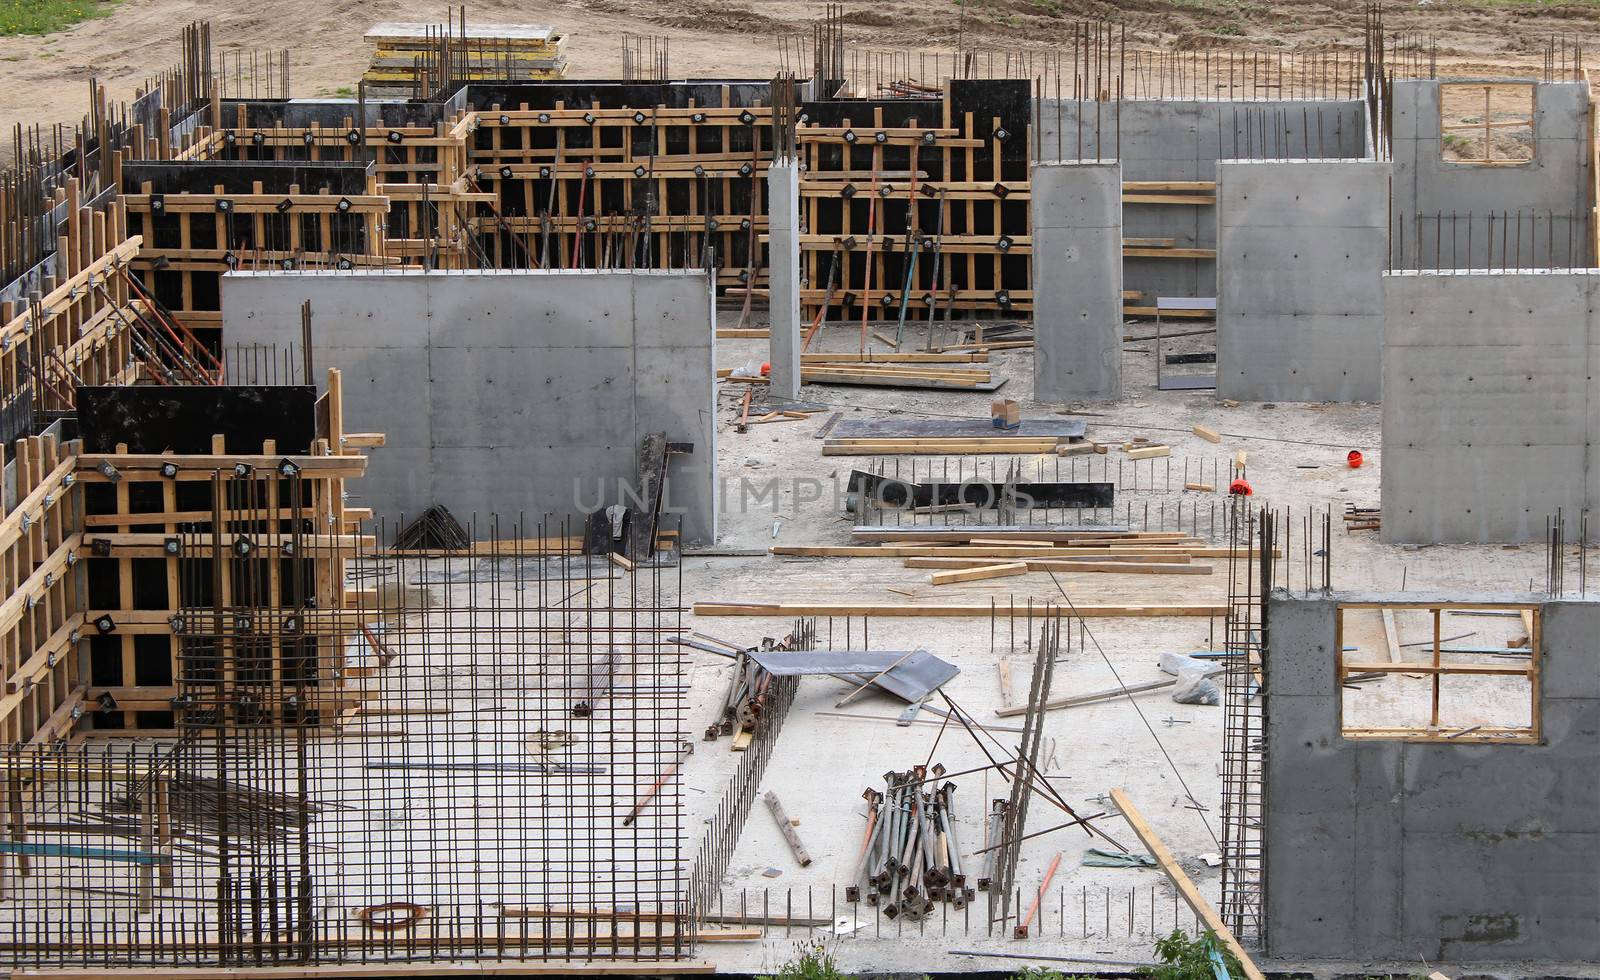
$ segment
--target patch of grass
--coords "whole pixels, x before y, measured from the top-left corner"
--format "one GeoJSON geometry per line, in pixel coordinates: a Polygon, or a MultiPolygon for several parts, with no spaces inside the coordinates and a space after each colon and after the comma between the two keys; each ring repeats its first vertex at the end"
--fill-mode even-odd
{"type": "Polygon", "coordinates": [[[82,21],[109,15],[117,0],[0,0],[0,36],[43,35],[62,30],[82,21]]]}
{"type": "Polygon", "coordinates": [[[1094,980],[1092,976],[1080,975],[1066,975],[1060,971],[1045,967],[1023,967],[1013,974],[1011,980],[1094,980]]]}
{"type": "Polygon", "coordinates": [[[1242,968],[1237,959],[1222,943],[1215,933],[1209,930],[1191,940],[1182,929],[1175,929],[1169,936],[1156,942],[1155,956],[1164,965],[1140,971],[1153,980],[1211,980],[1215,976],[1213,956],[1220,957],[1230,976],[1242,975],[1242,968]]]}
{"type": "Polygon", "coordinates": [[[759,980],[848,980],[847,976],[839,971],[832,954],[821,941],[810,944],[796,943],[796,957],[782,965],[776,974],[760,977],[759,980]]]}
{"type": "Polygon", "coordinates": [[[335,90],[334,94],[338,97],[355,97],[355,91],[353,87],[345,86],[335,90]]]}

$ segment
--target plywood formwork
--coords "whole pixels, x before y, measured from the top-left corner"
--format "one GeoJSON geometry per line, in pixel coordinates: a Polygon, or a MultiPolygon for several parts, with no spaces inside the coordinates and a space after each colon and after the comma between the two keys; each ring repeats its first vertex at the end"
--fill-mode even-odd
{"type": "Polygon", "coordinates": [[[663,103],[608,105],[598,98],[580,106],[558,98],[552,108],[492,106],[469,114],[452,130],[467,140],[467,162],[476,185],[498,195],[499,206],[473,220],[472,228],[495,267],[586,268],[684,268],[715,261],[720,286],[765,284],[765,261],[757,240],[766,228],[765,176],[772,157],[770,106],[738,106],[727,85],[703,86],[717,95],[713,103],[692,98],[682,107],[663,103]]]}
{"type": "Polygon", "coordinates": [[[343,268],[398,265],[400,260],[387,254],[382,229],[390,199],[377,192],[376,180],[369,175],[364,194],[340,194],[321,187],[314,192],[297,184],[270,188],[258,179],[243,194],[218,184],[205,191],[166,192],[153,181],[142,181],[121,196],[131,227],[144,237],[144,246],[133,265],[147,293],[194,330],[217,330],[221,324],[220,276],[236,268],[343,268]]]}
{"type": "Polygon", "coordinates": [[[801,194],[806,233],[800,236],[803,311],[807,317],[895,319],[903,307],[908,318],[929,319],[953,314],[1012,315],[1031,311],[1027,90],[1025,82],[951,81],[938,98],[806,103],[797,132],[802,160],[801,194]]]}
{"type": "MultiPolygon", "coordinates": [[[[44,742],[81,734],[173,734],[174,703],[183,674],[184,639],[204,629],[186,609],[183,569],[204,566],[210,546],[231,549],[237,560],[221,565],[211,599],[224,611],[256,604],[275,611],[307,607],[295,635],[319,651],[317,709],[326,723],[357,702],[343,693],[342,648],[370,617],[361,609],[368,595],[346,589],[344,561],[373,543],[358,532],[366,512],[344,508],[344,484],[365,472],[366,457],[347,445],[336,383],[319,404],[324,423],[310,455],[279,455],[275,445],[229,448],[218,435],[212,454],[85,454],[76,440],[62,448],[53,436],[19,439],[14,458],[18,502],[0,525],[0,572],[9,596],[0,607],[0,654],[5,662],[6,692],[0,700],[0,735],[9,744],[44,742]]],[[[274,683],[287,678],[281,645],[272,645],[270,673],[274,683]]],[[[376,439],[360,434],[352,441],[370,444],[376,439]]]]}
{"type": "Polygon", "coordinates": [[[354,115],[346,114],[334,123],[314,119],[299,127],[286,122],[280,106],[238,103],[217,109],[214,118],[227,124],[203,128],[179,159],[244,161],[369,163],[376,180],[375,193],[389,199],[390,207],[382,225],[384,254],[445,268],[478,267],[482,261],[463,233],[464,224],[482,206],[494,210],[499,198],[482,190],[468,173],[465,137],[454,131],[466,115],[462,112],[430,125],[419,122],[356,126],[354,115]]]}

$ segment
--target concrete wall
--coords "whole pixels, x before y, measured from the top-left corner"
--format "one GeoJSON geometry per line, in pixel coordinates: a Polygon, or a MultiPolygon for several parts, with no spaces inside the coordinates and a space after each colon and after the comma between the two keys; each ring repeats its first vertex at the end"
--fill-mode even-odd
{"type": "Polygon", "coordinates": [[[1588,84],[1577,82],[1537,83],[1534,87],[1534,159],[1521,165],[1481,165],[1447,162],[1441,156],[1440,82],[1436,80],[1396,81],[1393,86],[1393,157],[1394,263],[1396,268],[1516,268],[1519,253],[1522,267],[1588,267],[1585,231],[1592,161],[1589,145],[1588,84]]]}
{"type": "Polygon", "coordinates": [[[1035,345],[1034,352],[1034,391],[1038,401],[1113,400],[1121,398],[1122,320],[1122,230],[1121,169],[1118,164],[1082,161],[1036,162],[1031,173],[1035,345]]]}
{"type": "Polygon", "coordinates": [[[669,456],[669,504],[682,508],[686,541],[711,541],[714,533],[713,313],[708,278],[701,272],[414,272],[229,273],[223,280],[225,342],[287,346],[301,341],[300,304],[309,299],[313,310],[313,357],[318,373],[332,366],[344,370],[346,430],[386,432],[388,440],[352,493],[390,521],[441,503],[461,520],[499,514],[503,522],[574,513],[623,500],[616,481],[635,482],[638,441],[647,433],[665,431],[669,440],[693,443],[693,454],[669,456]]]}
{"type": "MultiPolygon", "coordinates": [[[[1248,100],[1125,100],[1117,104],[1045,99],[1038,108],[1040,158],[1120,161],[1125,180],[1215,180],[1218,159],[1359,158],[1367,154],[1363,102],[1350,100],[1264,102],[1248,100]]],[[[1174,238],[1176,247],[1212,248],[1217,244],[1214,207],[1134,204],[1124,209],[1124,231],[1128,237],[1174,238]]],[[[1216,296],[1215,263],[1210,260],[1133,258],[1126,259],[1126,288],[1140,290],[1152,301],[1158,296],[1216,296]]]]}
{"type": "Polygon", "coordinates": [[[1411,601],[1423,596],[1270,597],[1267,611],[1266,708],[1268,778],[1265,787],[1267,945],[1273,958],[1449,963],[1537,960],[1593,961],[1600,953],[1600,664],[1593,637],[1600,634],[1600,603],[1554,601],[1543,606],[1541,696],[1544,742],[1533,746],[1346,740],[1340,734],[1340,690],[1335,678],[1337,600],[1411,601]]]}
{"type": "Polygon", "coordinates": [[[1600,400],[1595,399],[1600,322],[1596,309],[1600,270],[1512,273],[1390,273],[1383,279],[1385,304],[1382,425],[1382,533],[1385,541],[1419,543],[1536,541],[1544,538],[1546,518],[1560,508],[1573,515],[1600,502],[1600,476],[1590,464],[1590,447],[1600,435],[1600,400]]]}
{"type": "Polygon", "coordinates": [[[1378,401],[1382,337],[1382,275],[1386,265],[1388,165],[1379,161],[1225,161],[1218,163],[1218,396],[1242,400],[1283,401],[1378,401]]]}
{"type": "Polygon", "coordinates": [[[771,367],[768,389],[768,398],[797,400],[801,381],[801,360],[799,168],[796,161],[774,161],[768,171],[768,248],[770,325],[769,356],[771,367]]]}

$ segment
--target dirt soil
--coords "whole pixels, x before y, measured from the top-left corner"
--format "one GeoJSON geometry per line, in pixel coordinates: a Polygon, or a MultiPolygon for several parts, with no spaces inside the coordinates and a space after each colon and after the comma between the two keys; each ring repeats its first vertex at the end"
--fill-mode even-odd
{"type": "MultiPolygon", "coordinates": [[[[354,85],[370,55],[361,35],[371,24],[385,20],[445,20],[447,6],[384,0],[281,0],[268,4],[238,0],[122,0],[110,15],[46,37],[0,37],[0,121],[9,131],[15,123],[74,123],[82,116],[91,77],[106,83],[114,99],[128,99],[140,83],[178,60],[178,25],[209,18],[220,51],[291,48],[291,94],[297,97],[330,96],[354,85]]],[[[1068,40],[1078,17],[1116,16],[1128,25],[1130,46],[1244,46],[1284,50],[1361,42],[1362,16],[1355,0],[964,0],[844,0],[848,42],[865,47],[953,50],[957,45],[1013,51],[1055,49],[1068,40]]],[[[766,76],[779,67],[779,36],[807,34],[827,5],[817,0],[493,0],[469,6],[468,20],[549,24],[568,34],[572,77],[617,77],[621,71],[621,34],[647,34],[667,37],[675,76],[766,76]]],[[[1587,47],[1600,33],[1600,6],[1593,0],[1425,0],[1419,4],[1393,4],[1386,14],[1387,30],[1437,35],[1442,68],[1459,75],[1540,70],[1550,37],[1587,47]]]]}

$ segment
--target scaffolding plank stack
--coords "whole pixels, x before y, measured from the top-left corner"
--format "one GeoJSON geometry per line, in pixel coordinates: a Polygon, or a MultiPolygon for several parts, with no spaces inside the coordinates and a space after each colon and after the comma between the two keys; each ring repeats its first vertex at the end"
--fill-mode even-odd
{"type": "Polygon", "coordinates": [[[382,22],[369,29],[363,39],[374,48],[372,60],[363,77],[367,95],[380,98],[391,97],[406,98],[428,92],[427,84],[442,82],[432,67],[443,43],[449,45],[449,77],[457,81],[521,81],[559,79],[567,73],[566,36],[546,26],[515,24],[475,24],[446,35],[444,27],[420,22],[382,22]]]}

